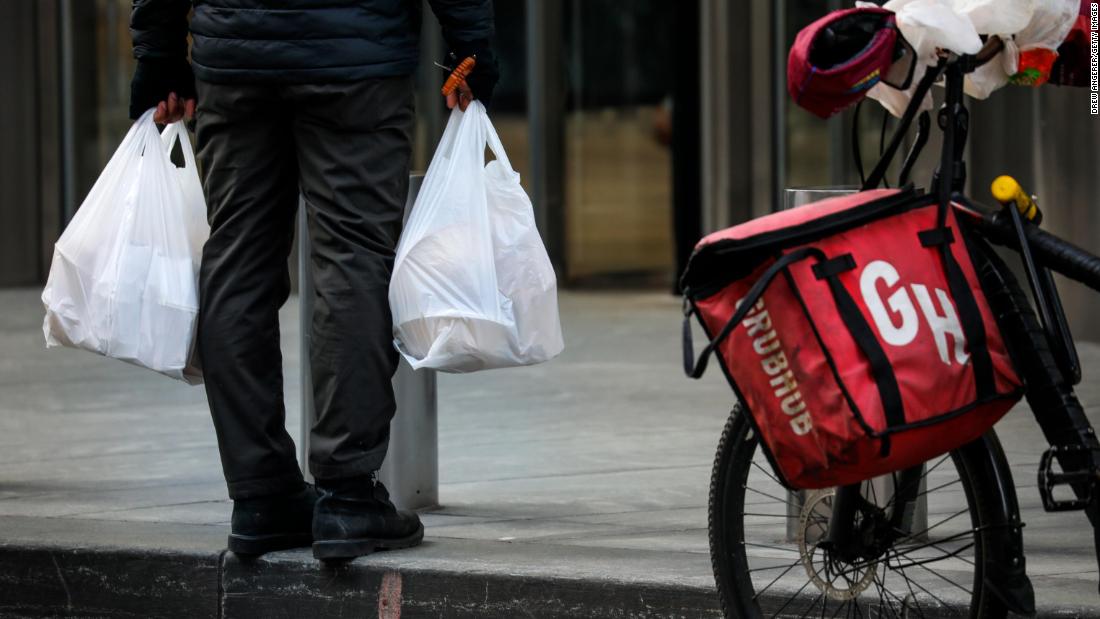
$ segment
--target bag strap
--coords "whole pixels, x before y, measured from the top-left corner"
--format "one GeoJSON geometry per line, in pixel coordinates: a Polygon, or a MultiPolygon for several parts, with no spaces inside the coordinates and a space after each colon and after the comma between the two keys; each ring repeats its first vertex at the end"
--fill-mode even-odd
{"type": "MultiPolygon", "coordinates": [[[[727,323],[695,359],[690,318],[696,311],[693,305],[688,305],[685,311],[683,334],[683,360],[685,375],[698,380],[705,373],[709,358],[721,344],[744,319],[759,300],[773,280],[785,269],[793,263],[812,257],[823,260],[824,252],[814,247],[805,247],[782,256],[761,275],[740,302],[738,307],[727,323]]],[[[689,291],[684,291],[685,303],[689,298],[689,291]]]]}
{"type": "Polygon", "coordinates": [[[813,269],[815,277],[820,280],[826,280],[841,318],[850,334],[869,363],[881,400],[888,428],[905,425],[905,412],[897,378],[889,359],[867,320],[848,291],[839,280],[840,274],[855,268],[856,264],[850,253],[816,264],[813,269]]]}
{"type": "Polygon", "coordinates": [[[940,254],[951,295],[957,305],[960,323],[970,351],[975,382],[976,395],[979,400],[996,395],[996,389],[991,356],[989,351],[984,322],[972,290],[959,264],[951,250],[951,246],[955,240],[953,232],[946,222],[946,210],[941,210],[940,223],[938,227],[917,233],[923,247],[936,247],[940,254]]]}

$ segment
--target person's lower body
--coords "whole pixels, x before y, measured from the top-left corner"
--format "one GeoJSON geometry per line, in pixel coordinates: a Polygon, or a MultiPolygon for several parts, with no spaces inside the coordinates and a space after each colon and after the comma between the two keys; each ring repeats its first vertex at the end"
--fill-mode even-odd
{"type": "MultiPolygon", "coordinates": [[[[276,546],[303,543],[302,527],[331,537],[346,523],[334,523],[330,513],[396,513],[387,498],[379,496],[374,475],[384,459],[395,405],[391,381],[397,365],[388,300],[388,285],[406,197],[414,118],[412,77],[395,77],[339,84],[283,85],[198,84],[197,141],[211,228],[201,266],[198,344],[225,477],[236,511],[279,510],[271,505],[318,503],[308,523],[298,516],[273,525],[271,517],[234,520],[234,536],[271,536],[285,530],[276,546]],[[317,420],[312,430],[309,468],[322,491],[320,498],[305,488],[285,422],[278,314],[290,291],[288,263],[300,193],[304,199],[313,253],[310,261],[315,291],[310,358],[317,420]],[[266,522],[266,531],[246,530],[248,523],[266,522]]],[[[412,522],[405,520],[380,528],[374,517],[362,537],[412,540],[412,522]]]]}

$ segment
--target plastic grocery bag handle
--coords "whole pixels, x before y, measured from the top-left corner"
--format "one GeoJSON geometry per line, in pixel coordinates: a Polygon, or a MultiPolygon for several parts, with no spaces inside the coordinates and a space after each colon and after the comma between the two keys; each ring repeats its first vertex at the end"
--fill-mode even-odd
{"type": "Polygon", "coordinates": [[[168,125],[160,135],[166,153],[170,160],[172,150],[177,140],[179,141],[186,168],[197,170],[196,162],[194,152],[183,121],[178,121],[168,125]]]}
{"type": "Polygon", "coordinates": [[[486,142],[491,151],[497,159],[503,165],[510,171],[514,171],[500,139],[483,105],[479,102],[475,101],[471,105],[478,105],[478,112],[481,116],[483,128],[485,132],[486,142]]]}

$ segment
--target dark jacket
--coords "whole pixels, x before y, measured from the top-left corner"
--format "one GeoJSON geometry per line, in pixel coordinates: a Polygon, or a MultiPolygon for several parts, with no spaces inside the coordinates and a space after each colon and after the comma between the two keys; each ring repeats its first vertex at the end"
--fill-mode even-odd
{"type": "MultiPolygon", "coordinates": [[[[189,24],[192,37],[191,63],[197,79],[221,83],[296,83],[352,81],[368,78],[406,75],[413,72],[417,66],[421,0],[194,0],[194,13],[189,24]]],[[[135,57],[140,61],[175,62],[186,58],[187,17],[193,0],[134,0],[131,21],[135,57]]],[[[493,33],[492,0],[428,0],[441,25],[445,40],[458,58],[488,50],[493,33]]]]}

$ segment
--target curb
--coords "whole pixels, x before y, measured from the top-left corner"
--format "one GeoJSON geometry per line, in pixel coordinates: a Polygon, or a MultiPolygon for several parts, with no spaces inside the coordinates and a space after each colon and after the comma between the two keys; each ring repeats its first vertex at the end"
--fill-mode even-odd
{"type": "MultiPolygon", "coordinates": [[[[228,527],[42,518],[0,517],[4,540],[0,542],[0,617],[244,618],[367,617],[390,619],[428,617],[510,619],[518,617],[639,619],[721,617],[707,556],[695,553],[429,538],[420,548],[383,552],[334,568],[315,561],[308,549],[276,553],[249,561],[222,550],[228,527]]],[[[1040,608],[1038,617],[1100,617],[1100,606],[1084,607],[1067,604],[1040,608]]],[[[1037,590],[1057,591],[1058,581],[1032,578],[1037,590]]]]}

